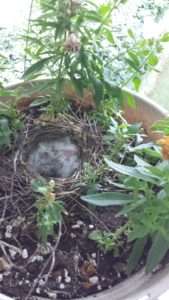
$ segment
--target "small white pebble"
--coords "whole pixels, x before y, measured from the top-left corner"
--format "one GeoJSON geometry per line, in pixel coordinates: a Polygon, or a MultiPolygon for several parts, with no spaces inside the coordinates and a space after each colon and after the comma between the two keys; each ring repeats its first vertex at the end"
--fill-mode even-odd
{"type": "Polygon", "coordinates": [[[69,276],[67,276],[64,281],[66,282],[64,283],[70,283],[71,281],[71,277],[69,276]]]}
{"type": "Polygon", "coordinates": [[[6,228],[5,237],[7,238],[11,238],[12,236],[12,226],[11,225],[7,225],[6,228]]]}
{"type": "Polygon", "coordinates": [[[40,262],[44,260],[43,257],[44,256],[37,255],[36,258],[36,260],[40,262]]]}
{"type": "Polygon", "coordinates": [[[60,274],[58,277],[57,275],[56,281],[57,283],[61,283],[62,279],[62,276],[60,274]]]}
{"type": "Polygon", "coordinates": [[[3,275],[4,274],[0,273],[0,282],[4,281],[3,280],[3,275]]]}
{"type": "Polygon", "coordinates": [[[77,224],[80,226],[81,226],[85,223],[83,221],[79,220],[77,220],[76,223],[77,224]]]}
{"type": "Polygon", "coordinates": [[[74,226],[73,224],[71,228],[74,229],[79,229],[80,227],[80,225],[76,224],[74,226]]]}
{"type": "Polygon", "coordinates": [[[10,256],[14,259],[17,252],[15,250],[11,249],[9,249],[10,256]]]}
{"type": "Polygon", "coordinates": [[[110,285],[109,284],[108,289],[111,289],[113,287],[110,285]]]}
{"type": "Polygon", "coordinates": [[[90,230],[94,229],[94,225],[91,224],[88,226],[90,230]]]}
{"type": "Polygon", "coordinates": [[[66,269],[64,269],[64,278],[67,278],[68,276],[68,270],[66,269]]]}
{"type": "Polygon", "coordinates": [[[31,263],[34,263],[36,261],[37,257],[35,256],[34,255],[31,259],[31,263]]]}
{"type": "Polygon", "coordinates": [[[49,292],[47,293],[50,299],[57,299],[57,294],[53,292],[49,292]]]}
{"type": "Polygon", "coordinates": [[[117,277],[120,278],[121,278],[121,276],[120,272],[117,272],[117,277]]]}
{"type": "Polygon", "coordinates": [[[89,282],[93,285],[97,285],[99,281],[99,280],[98,276],[94,276],[89,278],[89,282]]]}
{"type": "Polygon", "coordinates": [[[40,288],[38,286],[36,289],[36,293],[39,294],[40,294],[40,288]]]}
{"type": "Polygon", "coordinates": [[[91,264],[95,267],[97,266],[97,263],[95,259],[90,259],[91,264]]]}
{"type": "Polygon", "coordinates": [[[102,287],[99,283],[97,286],[97,290],[100,291],[102,290],[102,287]]]}
{"type": "Polygon", "coordinates": [[[73,217],[76,215],[74,213],[70,213],[70,216],[73,217]]]}
{"type": "Polygon", "coordinates": [[[70,235],[72,239],[76,238],[76,234],[72,233],[70,235]]]}
{"type": "Polygon", "coordinates": [[[45,285],[45,281],[42,279],[40,279],[39,282],[39,286],[41,286],[41,287],[45,285]]]}
{"type": "Polygon", "coordinates": [[[7,225],[6,227],[6,231],[11,232],[12,232],[12,226],[11,225],[7,225]]]}
{"type": "Polygon", "coordinates": [[[31,282],[29,280],[25,280],[25,284],[29,284],[31,282]]]}
{"type": "Polygon", "coordinates": [[[5,234],[5,238],[9,238],[9,240],[12,236],[11,232],[6,231],[5,234]]]}
{"type": "Polygon", "coordinates": [[[91,256],[93,259],[96,259],[96,255],[97,257],[96,253],[92,253],[91,256]]]}
{"type": "Polygon", "coordinates": [[[23,249],[22,252],[22,257],[23,259],[27,259],[28,257],[28,253],[27,249],[23,249]]]}
{"type": "Polygon", "coordinates": [[[65,288],[65,285],[62,283],[60,283],[59,287],[61,290],[65,288]]]}
{"type": "Polygon", "coordinates": [[[18,284],[19,286],[22,285],[23,282],[21,281],[20,280],[18,284]]]}
{"type": "Polygon", "coordinates": [[[101,277],[101,281],[104,281],[105,279],[105,277],[101,277]]]}

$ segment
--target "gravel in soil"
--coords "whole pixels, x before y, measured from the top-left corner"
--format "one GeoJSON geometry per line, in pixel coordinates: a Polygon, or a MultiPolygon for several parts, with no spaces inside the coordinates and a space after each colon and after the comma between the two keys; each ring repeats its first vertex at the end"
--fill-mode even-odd
{"type": "MultiPolygon", "coordinates": [[[[85,296],[101,291],[112,286],[122,280],[125,276],[125,266],[126,256],[129,249],[121,249],[122,255],[119,263],[119,259],[115,259],[112,252],[105,254],[99,250],[94,242],[88,239],[88,235],[91,230],[90,228],[96,229],[102,229],[104,223],[110,230],[115,231],[124,222],[123,218],[117,221],[114,217],[115,212],[113,208],[104,210],[102,209],[97,209],[94,214],[97,219],[91,216],[79,205],[75,205],[73,210],[64,220],[64,231],[57,250],[55,254],[55,265],[48,279],[48,285],[45,284],[45,275],[49,270],[51,262],[47,265],[41,277],[39,278],[40,273],[51,253],[51,248],[55,242],[55,238],[51,240],[47,247],[50,249],[43,249],[37,241],[35,232],[37,227],[33,224],[29,224],[24,221],[19,226],[17,238],[12,235],[2,240],[2,246],[0,256],[4,257],[3,249],[5,249],[5,259],[9,259],[12,269],[6,274],[2,273],[3,277],[0,283],[1,292],[17,299],[25,299],[31,288],[33,283],[38,279],[37,285],[32,295],[38,295],[51,297],[50,293],[58,295],[60,299],[66,299],[85,296]],[[10,251],[14,246],[18,252],[13,250],[15,255],[10,251]],[[98,219],[102,219],[102,223],[99,223],[98,219]],[[18,250],[23,249],[21,254],[18,250]]],[[[10,226],[11,222],[5,222],[4,226],[10,226]]]]}
{"type": "MultiPolygon", "coordinates": [[[[121,281],[126,278],[125,269],[126,263],[131,251],[131,245],[127,243],[126,237],[123,233],[118,249],[106,253],[98,248],[96,243],[89,238],[89,234],[94,230],[99,230],[114,233],[125,224],[126,218],[115,218],[115,216],[120,207],[95,208],[87,206],[84,202],[80,201],[80,194],[86,193],[86,189],[76,190],[75,187],[81,180],[82,173],[76,174],[76,178],[55,181],[56,195],[60,195],[62,201],[64,201],[67,211],[63,216],[62,226],[55,226],[53,236],[49,236],[47,247],[42,246],[37,237],[37,225],[35,221],[36,209],[34,205],[38,195],[33,192],[30,187],[30,180],[33,176],[27,169],[23,162],[21,163],[20,156],[23,160],[23,148],[22,142],[27,147],[32,139],[28,133],[33,131],[28,117],[29,122],[23,128],[21,134],[22,141],[15,145],[13,150],[0,157],[0,275],[0,292],[12,297],[17,300],[28,300],[35,299],[39,297],[50,299],[70,299],[84,297],[110,288],[121,281]],[[17,154],[18,146],[21,153],[17,154]]],[[[86,131],[84,136],[86,141],[87,149],[94,149],[88,153],[87,150],[82,158],[87,160],[92,158],[92,163],[96,164],[101,161],[106,148],[100,143],[100,138],[95,133],[93,138],[86,131]]],[[[58,121],[59,127],[50,124],[50,132],[46,124],[43,128],[43,132],[49,133],[67,131],[72,127],[80,137],[80,132],[81,124],[73,124],[71,118],[71,124],[65,124],[69,120],[64,120],[64,127],[58,121]]],[[[141,264],[137,266],[136,271],[140,269],[144,263],[146,255],[144,255],[141,264]]],[[[109,186],[100,184],[99,189],[107,190],[109,186]]],[[[84,147],[83,141],[81,141],[80,148],[84,147]]]]}

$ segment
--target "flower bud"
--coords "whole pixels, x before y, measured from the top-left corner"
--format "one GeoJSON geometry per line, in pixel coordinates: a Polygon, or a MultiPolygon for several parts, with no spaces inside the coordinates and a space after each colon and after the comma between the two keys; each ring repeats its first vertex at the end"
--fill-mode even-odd
{"type": "Polygon", "coordinates": [[[79,39],[74,33],[70,33],[66,40],[65,41],[63,45],[65,49],[69,51],[70,52],[77,52],[79,51],[81,47],[81,43],[79,39]]]}

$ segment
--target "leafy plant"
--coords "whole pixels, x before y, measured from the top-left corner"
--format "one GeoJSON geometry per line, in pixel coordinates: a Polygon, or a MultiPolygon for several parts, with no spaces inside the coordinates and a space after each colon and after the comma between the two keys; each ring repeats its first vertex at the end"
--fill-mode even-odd
{"type": "MultiPolygon", "coordinates": [[[[20,115],[13,102],[9,100],[7,103],[0,102],[0,135],[1,137],[0,142],[1,146],[2,146],[6,148],[10,147],[11,141],[16,138],[17,138],[18,133],[20,130],[22,126],[22,116],[20,115]]],[[[3,92],[3,96],[9,96],[10,94],[10,92],[6,91],[7,92],[3,92]]]]}
{"type": "Polygon", "coordinates": [[[51,114],[58,110],[64,102],[65,78],[71,82],[79,96],[83,100],[83,92],[85,88],[91,91],[96,105],[100,106],[103,101],[110,107],[116,108],[123,105],[126,99],[133,108],[134,102],[132,97],[128,92],[122,91],[122,87],[132,81],[136,91],[140,87],[142,75],[155,68],[158,62],[158,54],[162,49],[163,39],[145,39],[139,38],[129,29],[126,36],[122,38],[121,33],[121,28],[118,29],[116,25],[112,21],[112,15],[120,6],[126,2],[121,0],[115,1],[109,1],[99,5],[94,3],[94,1],[82,1],[66,0],[62,1],[50,0],[48,2],[40,0],[41,15],[32,22],[28,32],[25,36],[27,43],[26,54],[36,62],[26,70],[23,76],[24,79],[32,79],[45,74],[50,75],[53,79],[53,90],[51,100],[49,107],[51,114]]]}
{"type": "MultiPolygon", "coordinates": [[[[152,149],[152,147],[157,147],[152,143],[146,144],[142,144],[134,149],[137,151],[138,147],[141,150],[147,149],[151,150],[148,157],[146,157],[146,161],[142,158],[134,154],[135,167],[128,166],[111,161],[106,158],[104,159],[110,169],[114,170],[114,172],[122,174],[119,178],[119,183],[111,182],[116,188],[116,192],[107,192],[87,195],[80,198],[88,203],[100,206],[115,205],[120,205],[124,207],[117,213],[117,217],[125,215],[128,218],[127,225],[130,229],[128,235],[128,242],[134,242],[133,249],[127,265],[127,274],[130,275],[138,262],[145,248],[147,241],[151,241],[152,244],[148,252],[146,264],[146,274],[150,273],[161,261],[169,249],[169,240],[168,236],[169,228],[169,186],[168,182],[169,176],[169,146],[168,148],[169,141],[168,137],[164,137],[162,146],[167,148],[167,153],[163,154],[165,160],[161,161],[163,155],[155,155],[156,151],[156,148],[152,149]],[[151,152],[157,160],[153,166],[151,163],[151,152]],[[119,193],[117,188],[121,188],[119,193]]],[[[159,129],[162,125],[166,124],[166,128],[162,130],[167,133],[168,122],[162,121],[154,128],[159,129]]]]}
{"type": "Polygon", "coordinates": [[[149,251],[146,264],[146,273],[151,272],[162,259],[169,248],[168,230],[169,218],[169,206],[168,199],[169,195],[168,184],[169,165],[168,160],[156,164],[158,165],[153,166],[142,160],[135,157],[137,164],[134,168],[117,164],[106,160],[109,166],[115,170],[131,177],[124,180],[124,189],[128,189],[133,191],[132,194],[134,198],[133,202],[125,206],[118,214],[119,215],[127,214],[129,224],[131,231],[128,237],[128,241],[132,241],[136,240],[128,265],[128,274],[130,274],[135,266],[133,262],[137,263],[144,249],[142,246],[142,252],[138,246],[139,242],[139,239],[142,239],[142,245],[146,243],[148,237],[152,239],[152,245],[149,251]],[[162,240],[165,247],[160,247],[162,240]],[[137,253],[137,262],[135,258],[137,253]]]}
{"type": "Polygon", "coordinates": [[[3,146],[9,146],[10,144],[10,136],[11,132],[9,128],[8,121],[6,118],[1,118],[0,121],[0,147],[3,146]]]}
{"type": "Polygon", "coordinates": [[[97,170],[95,170],[93,166],[89,163],[87,163],[87,162],[83,164],[84,171],[85,175],[85,179],[83,180],[87,183],[85,184],[92,184],[96,182],[98,178],[99,174],[97,170]]]}
{"type": "Polygon", "coordinates": [[[46,183],[44,179],[40,177],[39,178],[33,179],[31,182],[31,186],[32,190],[40,195],[37,200],[35,206],[37,209],[36,217],[38,229],[38,235],[45,247],[47,244],[47,240],[48,236],[54,234],[54,225],[61,223],[62,219],[62,213],[65,212],[65,209],[62,202],[56,200],[56,196],[54,192],[53,193],[54,184],[51,180],[49,183],[46,183]]]}
{"type": "Polygon", "coordinates": [[[132,144],[136,145],[142,141],[144,135],[140,133],[141,125],[141,123],[137,123],[132,125],[129,125],[119,112],[118,114],[117,112],[116,118],[110,117],[110,125],[106,135],[104,136],[103,137],[103,142],[107,142],[109,146],[110,153],[109,158],[113,157],[114,161],[118,161],[122,159],[126,154],[130,148],[132,144]]]}
{"type": "Polygon", "coordinates": [[[127,225],[124,225],[118,230],[114,233],[109,232],[105,231],[97,230],[92,231],[89,235],[89,239],[95,241],[100,249],[101,250],[106,253],[106,252],[113,251],[115,257],[119,256],[119,249],[123,246],[124,242],[122,239],[122,234],[125,232],[127,225]]]}

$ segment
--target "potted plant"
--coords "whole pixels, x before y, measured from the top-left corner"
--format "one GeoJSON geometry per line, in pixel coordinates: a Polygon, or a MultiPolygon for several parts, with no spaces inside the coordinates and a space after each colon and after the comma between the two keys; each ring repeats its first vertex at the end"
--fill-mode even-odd
{"type": "MultiPolygon", "coordinates": [[[[159,40],[137,40],[133,32],[129,29],[125,42],[121,39],[111,26],[111,13],[125,1],[109,2],[99,7],[90,1],[66,0],[58,1],[40,1],[42,13],[34,22],[36,29],[31,28],[26,36],[27,42],[27,53],[38,61],[26,70],[23,77],[30,80],[39,76],[44,69],[51,79],[40,80],[21,83],[2,91],[0,129],[1,162],[0,167],[1,215],[0,275],[2,292],[17,299],[62,299],[85,298],[92,299],[96,292],[100,292],[97,297],[101,300],[111,296],[121,300],[133,293],[149,281],[149,277],[143,275],[142,266],[146,264],[146,273],[155,272],[155,268],[162,262],[162,266],[167,262],[168,240],[168,139],[168,120],[162,121],[153,129],[163,131],[166,137],[158,139],[157,143],[144,140],[148,136],[150,140],[158,138],[152,135],[150,127],[156,121],[164,118],[165,112],[138,95],[122,88],[130,79],[137,90],[141,82],[140,76],[148,69],[153,69],[158,61],[157,55],[161,50],[161,44],[168,40],[168,34],[164,34],[159,40]],[[132,277],[112,288],[113,285],[122,281],[136,271],[141,271],[132,277]]],[[[161,274],[169,274],[165,268],[152,279],[159,282],[161,274]]]]}

